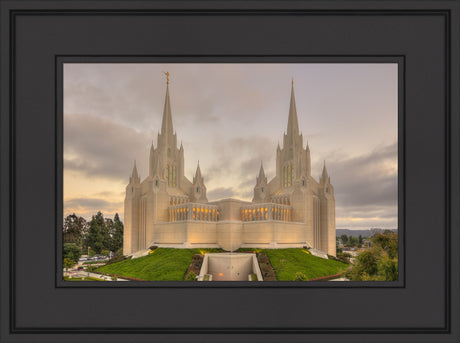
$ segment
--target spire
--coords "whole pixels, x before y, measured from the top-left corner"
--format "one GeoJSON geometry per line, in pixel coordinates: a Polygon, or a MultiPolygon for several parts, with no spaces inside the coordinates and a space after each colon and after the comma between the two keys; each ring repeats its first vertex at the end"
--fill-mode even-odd
{"type": "Polygon", "coordinates": [[[261,160],[260,172],[259,170],[259,175],[256,179],[256,183],[257,185],[266,184],[267,182],[267,178],[266,178],[264,170],[262,161],[261,160]]]}
{"type": "Polygon", "coordinates": [[[203,179],[201,173],[199,162],[198,160],[198,162],[196,172],[193,180],[193,184],[200,183],[202,184],[203,183],[203,179]]]}
{"type": "Polygon", "coordinates": [[[326,166],[325,161],[324,162],[323,169],[321,179],[320,178],[321,183],[326,183],[329,179],[329,178],[326,166]]]}
{"type": "Polygon", "coordinates": [[[265,175],[263,167],[263,163],[261,160],[261,164],[259,174],[259,179],[261,179],[265,178],[265,175]]]}
{"type": "Polygon", "coordinates": [[[154,172],[154,163],[155,151],[153,143],[153,140],[150,148],[149,163],[149,176],[153,176],[154,172]]]}
{"type": "Polygon", "coordinates": [[[131,180],[135,183],[139,183],[140,181],[140,180],[137,169],[136,165],[136,161],[134,161],[134,164],[131,178],[129,179],[131,180]]]}
{"type": "Polygon", "coordinates": [[[196,174],[195,175],[196,177],[200,177],[201,179],[201,172],[200,168],[199,161],[198,159],[196,174]]]}
{"type": "Polygon", "coordinates": [[[161,133],[162,135],[167,134],[173,134],[173,129],[172,118],[170,102],[169,89],[169,73],[166,72],[167,79],[167,83],[165,100],[163,116],[162,121],[162,126],[161,133]]]}
{"type": "Polygon", "coordinates": [[[287,132],[287,136],[293,138],[299,135],[299,130],[297,114],[296,107],[294,91],[294,81],[292,78],[291,95],[289,112],[288,123],[287,132]]]}

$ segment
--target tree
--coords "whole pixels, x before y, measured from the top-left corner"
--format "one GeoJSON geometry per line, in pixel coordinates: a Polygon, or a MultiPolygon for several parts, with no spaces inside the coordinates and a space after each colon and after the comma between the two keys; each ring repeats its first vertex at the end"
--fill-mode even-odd
{"type": "Polygon", "coordinates": [[[347,235],[344,234],[340,236],[341,239],[343,244],[346,245],[347,241],[348,243],[348,239],[347,235]]]}
{"type": "Polygon", "coordinates": [[[82,244],[82,240],[87,230],[87,224],[86,220],[82,217],[76,216],[74,212],[73,214],[67,216],[64,221],[63,230],[63,243],[74,243],[81,247],[82,244]]]}
{"type": "Polygon", "coordinates": [[[123,238],[124,228],[123,224],[120,220],[118,213],[116,213],[114,217],[113,224],[114,222],[114,230],[112,234],[112,242],[111,251],[116,252],[116,253],[122,249],[123,245],[123,238]]]}
{"type": "Polygon", "coordinates": [[[63,261],[63,267],[67,270],[72,267],[72,266],[76,264],[75,263],[72,259],[68,258],[64,258],[63,261]]]}
{"type": "Polygon", "coordinates": [[[112,239],[115,228],[114,226],[114,222],[111,218],[106,218],[105,221],[105,225],[103,228],[103,250],[105,250],[112,251],[113,239],[112,239]]]}
{"type": "Polygon", "coordinates": [[[358,240],[360,247],[363,243],[363,239],[362,235],[359,235],[358,240]]]}
{"type": "Polygon", "coordinates": [[[93,215],[91,220],[89,224],[89,228],[87,237],[85,243],[85,245],[91,248],[95,253],[100,254],[103,248],[104,248],[104,244],[106,240],[105,236],[107,232],[105,223],[104,218],[101,212],[99,212],[95,215],[93,215]]]}
{"type": "Polygon", "coordinates": [[[387,230],[382,233],[375,233],[370,239],[373,246],[369,249],[365,250],[358,255],[354,264],[347,270],[346,275],[348,278],[354,281],[366,281],[370,280],[377,281],[393,281],[398,280],[398,240],[397,233],[387,230]]]}
{"type": "Polygon", "coordinates": [[[74,262],[72,263],[74,264],[78,263],[79,260],[81,255],[81,250],[79,246],[78,246],[74,243],[65,243],[63,246],[63,260],[68,259],[74,262]]]}

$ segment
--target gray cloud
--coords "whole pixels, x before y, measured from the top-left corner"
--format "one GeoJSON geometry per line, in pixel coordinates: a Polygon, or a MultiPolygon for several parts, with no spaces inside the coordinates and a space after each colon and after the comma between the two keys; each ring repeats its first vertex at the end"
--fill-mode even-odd
{"type": "Polygon", "coordinates": [[[148,137],[130,128],[109,120],[101,118],[89,116],[77,116],[67,115],[64,119],[64,168],[79,171],[83,173],[87,176],[99,176],[117,179],[127,179],[132,169],[133,161],[137,155],[144,158],[137,158],[137,164],[139,172],[146,170],[148,146],[148,137]]]}
{"type": "Polygon", "coordinates": [[[209,201],[213,201],[225,198],[229,198],[233,196],[235,194],[233,188],[229,187],[219,187],[221,188],[216,188],[208,192],[207,193],[207,197],[209,201]]]}
{"type": "Polygon", "coordinates": [[[351,207],[356,206],[362,207],[370,204],[382,206],[387,205],[393,205],[396,203],[398,194],[397,173],[392,169],[397,162],[397,143],[391,145],[378,148],[368,154],[348,159],[338,160],[328,160],[327,167],[329,173],[331,177],[331,181],[335,186],[336,201],[345,206],[351,207]]]}
{"type": "MultiPolygon", "coordinates": [[[[397,143],[377,148],[370,153],[356,157],[345,159],[328,159],[327,168],[335,189],[336,209],[336,214],[337,218],[344,217],[354,217],[363,218],[364,220],[352,224],[362,227],[375,226],[377,222],[382,227],[397,227],[397,221],[398,178],[394,166],[397,162],[397,143]]],[[[341,226],[340,220],[337,226],[341,226]]]]}
{"type": "MultiPolygon", "coordinates": [[[[105,217],[113,217],[115,213],[121,212],[119,210],[123,203],[121,202],[109,202],[103,199],[97,198],[74,198],[68,200],[64,202],[65,215],[76,213],[81,216],[88,220],[99,211],[103,213],[105,217]]],[[[123,213],[119,213],[120,217],[123,217],[123,213]]]]}

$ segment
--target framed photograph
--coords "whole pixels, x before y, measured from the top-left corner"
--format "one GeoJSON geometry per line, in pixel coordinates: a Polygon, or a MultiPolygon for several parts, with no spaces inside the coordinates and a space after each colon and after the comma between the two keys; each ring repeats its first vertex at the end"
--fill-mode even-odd
{"type": "Polygon", "coordinates": [[[1,198],[0,341],[162,341],[374,342],[459,342],[459,120],[458,85],[459,1],[344,2],[274,1],[223,2],[101,1],[68,1],[1,2],[1,198]]]}
{"type": "Polygon", "coordinates": [[[398,72],[402,79],[403,61],[395,59],[394,63],[381,59],[374,63],[216,63],[123,63],[62,63],[63,95],[63,178],[64,224],[61,240],[66,281],[102,280],[133,281],[265,281],[257,286],[270,286],[272,281],[388,281],[398,284],[398,254],[403,257],[403,245],[398,250],[398,174],[404,171],[398,167],[398,93],[398,72]]]}

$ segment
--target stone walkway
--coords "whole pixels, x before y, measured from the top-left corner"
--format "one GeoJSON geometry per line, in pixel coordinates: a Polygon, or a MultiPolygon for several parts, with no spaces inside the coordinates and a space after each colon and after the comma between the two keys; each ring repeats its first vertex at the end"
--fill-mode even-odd
{"type": "Polygon", "coordinates": [[[90,277],[100,279],[104,281],[128,281],[130,280],[119,278],[116,279],[118,280],[112,280],[111,276],[98,274],[99,273],[95,273],[84,271],[77,271],[69,275],[69,273],[68,272],[64,273],[64,276],[70,276],[78,278],[83,277],[90,277]]]}

